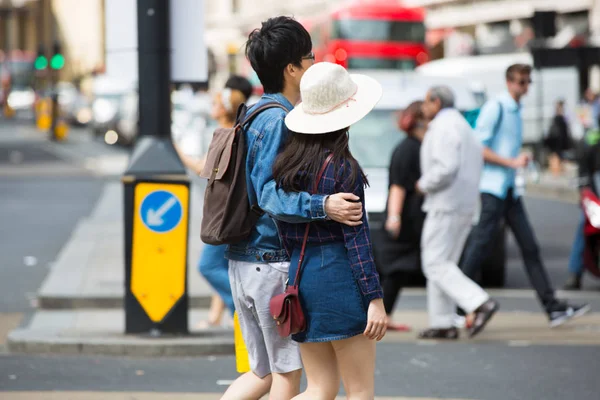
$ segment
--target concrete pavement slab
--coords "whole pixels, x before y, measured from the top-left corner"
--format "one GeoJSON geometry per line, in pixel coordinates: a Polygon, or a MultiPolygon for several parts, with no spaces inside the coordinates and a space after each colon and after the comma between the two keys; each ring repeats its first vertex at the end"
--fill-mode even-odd
{"type": "Polygon", "coordinates": [[[8,334],[13,330],[19,326],[23,317],[23,313],[0,313],[0,350],[4,347],[8,334]]]}
{"type": "MultiPolygon", "coordinates": [[[[472,339],[467,338],[466,332],[462,332],[459,340],[465,342],[472,341],[486,343],[504,343],[510,346],[524,346],[545,344],[550,345],[600,345],[600,313],[590,313],[556,328],[550,328],[545,314],[526,312],[498,312],[489,323],[481,334],[472,339]]],[[[421,330],[428,328],[428,321],[426,312],[412,311],[394,312],[394,322],[406,324],[412,328],[411,332],[388,332],[382,341],[389,342],[417,342],[424,345],[435,343],[443,343],[443,341],[421,341],[416,339],[416,334],[421,330]]]]}
{"type": "MultiPolygon", "coordinates": [[[[193,330],[199,322],[207,318],[207,310],[195,309],[190,312],[191,334],[183,336],[169,335],[154,337],[147,335],[124,335],[124,315],[123,310],[54,310],[38,311],[31,320],[29,326],[12,331],[8,337],[7,346],[10,352],[20,353],[101,354],[105,355],[154,356],[174,356],[179,355],[192,356],[212,354],[233,354],[233,331],[228,328],[193,330]]],[[[551,329],[542,313],[522,312],[499,312],[481,335],[472,340],[484,343],[501,343],[511,346],[525,346],[537,344],[574,345],[600,345],[600,313],[588,314],[559,328],[551,329]]],[[[416,335],[419,330],[426,328],[428,319],[425,311],[399,311],[394,314],[394,321],[407,324],[413,328],[412,332],[405,333],[389,332],[383,340],[388,343],[407,342],[426,344],[436,343],[431,341],[424,342],[417,340],[416,335]]],[[[470,341],[463,333],[461,341],[470,341]]]]}
{"type": "Polygon", "coordinates": [[[7,344],[9,351],[17,353],[101,354],[108,355],[147,356],[191,356],[221,354],[233,354],[233,332],[231,328],[194,329],[199,323],[207,318],[207,310],[191,310],[190,315],[190,323],[191,331],[189,335],[164,335],[157,337],[146,335],[123,335],[125,318],[123,310],[103,310],[57,310],[36,312],[27,327],[14,330],[8,335],[7,344]]]}

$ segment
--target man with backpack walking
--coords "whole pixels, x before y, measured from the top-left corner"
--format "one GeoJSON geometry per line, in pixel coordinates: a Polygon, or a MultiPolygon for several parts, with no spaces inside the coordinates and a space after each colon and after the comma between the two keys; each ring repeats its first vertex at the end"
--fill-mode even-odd
{"type": "Polygon", "coordinates": [[[246,46],[246,55],[264,87],[264,94],[257,104],[239,115],[238,127],[215,133],[202,176],[208,179],[201,239],[212,244],[229,244],[226,256],[229,260],[229,273],[234,301],[244,341],[248,350],[251,371],[239,377],[228,389],[221,399],[258,399],[270,391],[270,399],[290,399],[299,393],[302,364],[297,344],[290,339],[279,336],[269,309],[270,298],[284,292],[288,277],[289,257],[282,245],[274,218],[294,223],[328,218],[352,226],[361,225],[362,207],[355,195],[341,193],[329,196],[311,195],[305,192],[287,193],[277,187],[272,175],[273,162],[289,135],[284,123],[286,115],[300,99],[300,80],[305,71],[315,62],[310,36],[300,23],[289,17],[277,17],[268,20],[250,34],[246,46]]]}
{"type": "Polygon", "coordinates": [[[589,305],[571,305],[557,299],[541,258],[538,244],[531,226],[521,198],[515,190],[515,182],[516,170],[525,167],[530,161],[528,156],[520,152],[522,145],[522,121],[520,100],[527,93],[531,80],[531,66],[522,64],[516,64],[509,67],[506,72],[506,82],[508,91],[485,104],[477,121],[475,131],[484,147],[484,158],[485,164],[480,182],[481,202],[481,212],[478,224],[472,230],[464,252],[461,267],[468,276],[474,278],[486,255],[490,253],[499,224],[503,218],[513,233],[520,249],[530,281],[536,292],[538,297],[548,316],[551,328],[560,325],[570,319],[585,314],[589,309],[589,305]]]}

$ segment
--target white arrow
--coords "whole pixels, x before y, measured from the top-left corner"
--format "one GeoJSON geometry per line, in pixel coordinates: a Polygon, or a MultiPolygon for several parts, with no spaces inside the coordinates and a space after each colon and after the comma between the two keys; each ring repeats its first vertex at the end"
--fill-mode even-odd
{"type": "Polygon", "coordinates": [[[170,197],[165,203],[156,210],[149,209],[147,213],[146,221],[149,226],[161,226],[164,222],[162,218],[166,212],[168,212],[177,202],[176,197],[170,197]]]}

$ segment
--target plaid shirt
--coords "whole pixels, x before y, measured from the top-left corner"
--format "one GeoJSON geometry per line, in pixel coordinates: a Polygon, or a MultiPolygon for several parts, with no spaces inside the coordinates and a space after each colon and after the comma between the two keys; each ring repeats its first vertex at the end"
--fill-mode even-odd
{"type": "MultiPolygon", "coordinates": [[[[347,250],[353,274],[364,297],[369,301],[384,297],[374,261],[369,229],[364,203],[364,185],[360,173],[354,185],[350,185],[351,175],[349,168],[349,162],[339,166],[336,177],[335,165],[330,163],[319,182],[318,193],[328,195],[341,192],[352,193],[358,196],[363,205],[363,214],[362,225],[352,227],[332,221],[316,221],[311,223],[307,243],[311,244],[328,243],[339,241],[343,241],[347,250]]],[[[293,248],[301,248],[307,224],[294,224],[278,221],[281,236],[285,249],[291,255],[293,248]]],[[[303,191],[309,189],[302,187],[303,191]]]]}

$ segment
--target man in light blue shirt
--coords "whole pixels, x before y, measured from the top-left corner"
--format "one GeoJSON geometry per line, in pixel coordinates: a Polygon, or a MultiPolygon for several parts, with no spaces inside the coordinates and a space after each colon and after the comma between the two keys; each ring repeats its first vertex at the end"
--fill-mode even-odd
{"type": "Polygon", "coordinates": [[[506,72],[507,92],[490,101],[485,104],[477,121],[475,131],[484,147],[484,159],[485,163],[480,182],[481,202],[481,212],[479,222],[473,229],[464,252],[461,268],[469,277],[474,278],[486,255],[491,252],[498,227],[503,217],[512,231],[520,248],[525,266],[532,285],[535,289],[539,299],[548,315],[551,327],[560,325],[572,318],[587,313],[590,305],[576,306],[558,300],[541,259],[539,247],[520,196],[515,190],[515,182],[516,170],[527,166],[529,158],[526,154],[520,153],[522,144],[522,121],[520,99],[527,93],[531,79],[531,66],[522,64],[516,64],[509,67],[506,72]]]}

